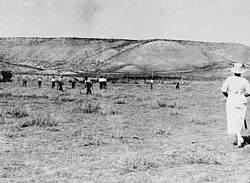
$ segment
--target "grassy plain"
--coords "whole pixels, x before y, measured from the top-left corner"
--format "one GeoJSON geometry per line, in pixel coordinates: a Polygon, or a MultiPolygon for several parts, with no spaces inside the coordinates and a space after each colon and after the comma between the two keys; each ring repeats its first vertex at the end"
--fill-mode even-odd
{"type": "MultiPolygon", "coordinates": [[[[84,87],[77,83],[76,89],[71,89],[69,85],[65,85],[65,92],[61,92],[51,89],[49,82],[42,85],[40,90],[35,82],[29,83],[27,88],[22,87],[20,82],[15,81],[11,83],[0,83],[0,182],[68,182],[72,183],[87,182],[125,182],[129,183],[134,182],[148,183],[153,182],[161,183],[168,182],[190,182],[194,183],[203,182],[250,182],[250,146],[246,144],[245,148],[238,148],[232,145],[233,138],[228,137],[226,133],[225,104],[225,99],[219,90],[222,85],[221,81],[180,81],[180,90],[175,90],[174,81],[167,81],[163,84],[157,83],[151,91],[150,86],[141,81],[131,82],[127,84],[108,84],[108,90],[100,90],[97,84],[94,85],[94,94],[86,96],[84,87]]],[[[250,131],[243,129],[243,136],[250,137],[250,131]]],[[[248,124],[250,128],[250,113],[247,114],[248,124]]]]}

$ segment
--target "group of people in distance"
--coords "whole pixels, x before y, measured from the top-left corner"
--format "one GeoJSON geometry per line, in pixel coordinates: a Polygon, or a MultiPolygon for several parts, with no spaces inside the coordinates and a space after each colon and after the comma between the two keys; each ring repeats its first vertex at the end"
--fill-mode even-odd
{"type": "MultiPolygon", "coordinates": [[[[250,86],[249,81],[241,76],[245,71],[245,66],[241,63],[235,63],[231,70],[234,74],[233,76],[227,77],[223,84],[221,88],[223,95],[227,98],[226,103],[226,108],[227,130],[227,134],[235,136],[235,140],[233,144],[239,147],[243,147],[245,143],[244,139],[241,135],[241,131],[244,125],[247,130],[246,116],[247,108],[247,102],[246,98],[250,96],[250,86]]],[[[52,90],[57,84],[57,88],[59,91],[63,91],[63,84],[64,86],[63,75],[57,81],[55,77],[52,78],[52,90]]],[[[93,84],[91,80],[87,77],[84,78],[85,86],[87,89],[87,95],[92,93],[91,89],[93,88],[93,84]]],[[[99,79],[100,89],[106,89],[107,85],[107,80],[101,76],[99,79]]],[[[72,78],[69,82],[72,84],[72,88],[75,89],[75,85],[78,80],[76,78],[72,78]]],[[[41,89],[42,80],[41,76],[38,79],[38,85],[41,89]]],[[[27,78],[23,78],[23,86],[26,87],[27,85],[27,78]]],[[[180,84],[178,81],[176,84],[176,90],[180,90],[180,84]]],[[[153,88],[154,82],[152,78],[150,81],[151,87],[151,91],[153,88]]]]}
{"type": "MultiPolygon", "coordinates": [[[[62,76],[57,79],[56,79],[54,75],[51,80],[52,88],[53,90],[56,86],[58,91],[64,91],[63,88],[64,83],[65,85],[65,81],[63,77],[64,76],[62,76]]],[[[87,90],[86,94],[92,94],[93,84],[93,83],[90,78],[86,76],[84,81],[85,85],[85,86],[87,90]]],[[[98,81],[100,85],[100,89],[106,89],[107,87],[107,79],[102,76],[101,76],[98,81]]],[[[76,83],[79,82],[81,82],[75,77],[71,78],[70,77],[69,83],[71,83],[72,87],[72,89],[75,89],[76,83]]],[[[23,83],[23,87],[27,87],[28,78],[26,77],[25,77],[22,79],[23,83]]],[[[39,76],[37,80],[38,82],[38,87],[41,88],[42,82],[42,77],[39,76]]]]}

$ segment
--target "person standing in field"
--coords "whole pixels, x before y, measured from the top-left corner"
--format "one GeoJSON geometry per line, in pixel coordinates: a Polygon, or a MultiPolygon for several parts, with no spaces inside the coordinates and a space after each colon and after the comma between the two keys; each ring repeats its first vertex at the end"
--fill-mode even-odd
{"type": "Polygon", "coordinates": [[[241,131],[243,126],[244,126],[244,122],[247,109],[246,103],[247,103],[246,97],[250,96],[250,87],[249,82],[245,78],[241,77],[241,75],[245,70],[245,68],[243,64],[239,63],[235,63],[233,68],[231,70],[234,74],[234,75],[227,78],[224,82],[222,86],[221,90],[226,98],[227,98],[226,105],[227,127],[227,133],[230,135],[235,135],[235,140],[233,144],[238,146],[239,147],[243,147],[244,140],[241,135],[241,131]]]}
{"type": "Polygon", "coordinates": [[[87,94],[92,94],[91,88],[93,88],[93,85],[91,80],[87,77],[85,77],[85,86],[87,89],[87,93],[85,94],[89,95],[87,94]]]}
{"type": "Polygon", "coordinates": [[[105,79],[102,75],[99,79],[100,89],[106,89],[107,85],[107,82],[106,77],[105,79]]]}
{"type": "Polygon", "coordinates": [[[38,79],[38,84],[39,88],[41,88],[42,80],[42,78],[40,76],[38,79]]]}
{"type": "Polygon", "coordinates": [[[151,90],[153,90],[154,81],[152,77],[150,81],[151,86],[151,90]]]}
{"type": "Polygon", "coordinates": [[[54,76],[53,76],[51,81],[52,83],[52,89],[55,87],[55,83],[56,81],[54,76]]]}
{"type": "Polygon", "coordinates": [[[27,77],[25,77],[22,79],[23,83],[23,87],[27,87],[27,77]]]}
{"type": "Polygon", "coordinates": [[[176,86],[176,90],[180,90],[179,86],[179,82],[177,82],[176,86]]]}
{"type": "Polygon", "coordinates": [[[71,79],[70,79],[69,83],[73,84],[72,85],[72,89],[75,89],[75,85],[77,81],[78,80],[74,77],[71,79]]]}
{"type": "Polygon", "coordinates": [[[58,83],[59,89],[58,90],[63,92],[63,87],[64,83],[63,80],[63,76],[62,76],[58,79],[58,83]]]}

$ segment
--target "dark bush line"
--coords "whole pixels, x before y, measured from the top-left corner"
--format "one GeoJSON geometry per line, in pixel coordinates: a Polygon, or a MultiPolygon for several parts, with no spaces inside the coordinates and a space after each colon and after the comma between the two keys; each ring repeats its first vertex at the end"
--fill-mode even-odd
{"type": "Polygon", "coordinates": [[[32,94],[34,95],[12,95],[12,97],[16,97],[21,98],[21,97],[26,98],[40,98],[47,99],[50,97],[46,95],[39,96],[39,95],[32,94]]]}
{"type": "Polygon", "coordinates": [[[12,93],[0,93],[0,97],[4,98],[7,97],[11,97],[12,95],[12,93]]]}

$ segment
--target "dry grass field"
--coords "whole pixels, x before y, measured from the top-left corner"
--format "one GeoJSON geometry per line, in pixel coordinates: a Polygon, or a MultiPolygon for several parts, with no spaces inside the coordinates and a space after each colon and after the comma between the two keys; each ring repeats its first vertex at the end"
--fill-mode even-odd
{"type": "MultiPolygon", "coordinates": [[[[78,83],[75,89],[71,89],[69,84],[65,84],[65,92],[61,92],[51,89],[49,82],[43,84],[39,90],[36,82],[28,83],[27,88],[21,87],[22,83],[16,80],[11,83],[0,83],[0,183],[15,182],[68,182],[72,183],[89,182],[107,183],[114,182],[128,183],[137,182],[145,183],[190,182],[194,183],[203,182],[223,182],[232,183],[239,182],[246,183],[250,182],[250,145],[246,144],[242,149],[232,145],[233,139],[226,134],[225,99],[220,91],[221,81],[180,81],[180,90],[175,90],[174,81],[167,81],[163,84],[159,83],[155,84],[154,89],[150,91],[150,85],[145,84],[141,81],[132,81],[128,84],[118,83],[114,84],[108,83],[107,90],[100,90],[97,84],[94,85],[94,92],[91,96],[85,94],[86,90],[78,83]]],[[[249,139],[250,130],[243,129],[243,136],[249,139]]],[[[250,128],[250,113],[247,114],[248,124],[250,128]]]]}

